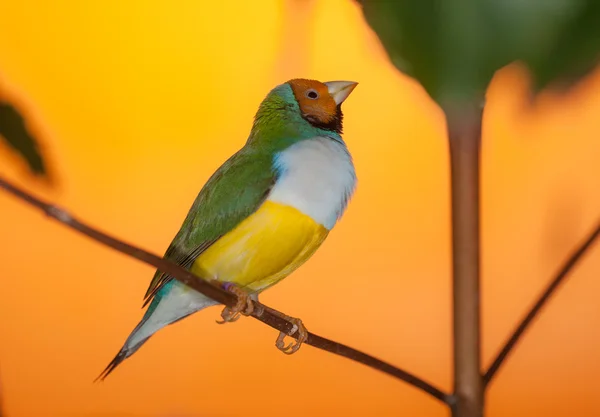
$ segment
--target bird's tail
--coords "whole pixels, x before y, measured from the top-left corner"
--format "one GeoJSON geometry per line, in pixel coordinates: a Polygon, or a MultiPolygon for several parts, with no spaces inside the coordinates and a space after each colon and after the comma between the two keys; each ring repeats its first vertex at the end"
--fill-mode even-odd
{"type": "MultiPolygon", "coordinates": [[[[123,361],[134,354],[151,336],[151,335],[137,342],[133,346],[129,346],[133,338],[134,338],[145,323],[147,318],[145,317],[134,329],[122,348],[102,372],[93,382],[102,381],[123,361]]],[[[173,324],[194,313],[192,312],[173,321],[167,324],[173,324]]]]}
{"type": "Polygon", "coordinates": [[[151,337],[149,336],[143,339],[137,343],[133,346],[129,346],[129,342],[139,329],[144,324],[145,320],[142,320],[134,330],[122,348],[107,366],[101,373],[93,382],[103,381],[108,375],[114,371],[119,364],[132,355],[151,337]]]}
{"type": "Polygon", "coordinates": [[[198,311],[217,303],[213,300],[205,296],[182,285],[175,285],[165,294],[155,298],[151,303],[143,318],[131,333],[121,349],[100,375],[94,381],[102,381],[120,365],[124,360],[131,356],[155,333],[165,326],[175,323],[198,311]]]}
{"type": "Polygon", "coordinates": [[[99,381],[103,381],[120,363],[128,357],[126,351],[122,350],[121,350],[114,358],[109,364],[102,372],[94,381],[94,383],[99,381]]]}

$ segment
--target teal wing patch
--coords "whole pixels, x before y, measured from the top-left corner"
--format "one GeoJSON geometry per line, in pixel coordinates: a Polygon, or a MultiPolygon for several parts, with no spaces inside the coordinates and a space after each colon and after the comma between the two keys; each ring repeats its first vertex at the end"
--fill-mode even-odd
{"type": "MultiPolygon", "coordinates": [[[[253,149],[243,148],[226,161],[211,177],[201,190],[189,211],[179,231],[163,257],[189,270],[197,257],[221,237],[258,209],[267,197],[276,180],[276,174],[273,168],[271,155],[253,149]]],[[[174,278],[157,270],[144,297],[144,307],[148,304],[165,284],[174,278]]]]}

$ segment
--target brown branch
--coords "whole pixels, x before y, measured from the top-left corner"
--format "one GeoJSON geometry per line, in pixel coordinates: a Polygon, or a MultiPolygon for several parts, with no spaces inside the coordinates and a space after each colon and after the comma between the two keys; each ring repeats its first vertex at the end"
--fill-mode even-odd
{"type": "Polygon", "coordinates": [[[453,285],[453,313],[454,395],[456,402],[452,407],[452,417],[483,417],[483,384],[480,365],[480,225],[480,156],[482,113],[482,106],[478,103],[471,105],[463,105],[446,109],[449,143],[451,175],[453,285]]]}
{"type": "MultiPolygon", "coordinates": [[[[44,212],[48,216],[100,243],[155,267],[161,271],[170,275],[186,285],[224,305],[232,307],[236,304],[237,297],[233,294],[208,281],[196,276],[187,270],[169,261],[103,233],[77,220],[67,212],[55,206],[41,200],[0,178],[0,187],[22,200],[44,212]]],[[[446,404],[451,405],[452,397],[422,379],[392,365],[360,351],[309,332],[306,344],[344,357],[390,375],[420,389],[446,404]]],[[[282,332],[288,333],[293,329],[293,324],[282,318],[280,313],[255,301],[255,308],[252,317],[282,332]]]]}
{"type": "Polygon", "coordinates": [[[489,384],[522,336],[527,329],[559,287],[562,284],[578,262],[588,251],[600,235],[600,222],[582,244],[570,256],[558,272],[547,288],[540,297],[512,334],[505,344],[484,375],[484,385],[489,384]]]}

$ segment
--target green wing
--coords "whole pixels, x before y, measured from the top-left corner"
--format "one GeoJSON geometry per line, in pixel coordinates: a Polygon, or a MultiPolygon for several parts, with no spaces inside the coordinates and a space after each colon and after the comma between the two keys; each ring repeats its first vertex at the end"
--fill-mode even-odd
{"type": "MultiPolygon", "coordinates": [[[[235,154],[216,171],[201,190],[193,204],[181,228],[165,253],[164,257],[187,269],[191,267],[198,256],[222,236],[230,231],[248,216],[255,212],[266,198],[276,180],[276,174],[272,167],[272,158],[269,154],[245,147],[235,154]]],[[[173,278],[157,270],[144,297],[144,307],[148,304],[160,289],[173,278]]]]}

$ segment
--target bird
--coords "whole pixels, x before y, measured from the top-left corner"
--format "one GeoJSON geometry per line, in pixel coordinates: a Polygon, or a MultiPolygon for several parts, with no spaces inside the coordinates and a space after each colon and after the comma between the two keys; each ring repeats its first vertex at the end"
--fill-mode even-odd
{"type": "MultiPolygon", "coordinates": [[[[359,83],[352,81],[337,81],[321,82],[313,79],[295,78],[273,88],[260,103],[245,144],[219,167],[205,183],[192,204],[180,228],[163,256],[205,280],[214,282],[238,296],[238,303],[232,308],[224,307],[219,323],[233,322],[242,315],[249,315],[259,294],[291,274],[313,255],[345,212],[358,183],[353,159],[342,135],[343,115],[341,105],[359,83]]],[[[95,381],[103,380],[125,360],[133,355],[156,332],[201,310],[218,303],[157,269],[145,294],[143,308],[149,306],[140,321],[130,334],[117,354],[95,381]]],[[[296,341],[284,346],[285,333],[280,333],[275,346],[285,353],[294,353],[306,339],[307,332],[299,319],[284,316],[294,325],[288,336],[298,332],[296,341]]]]}

